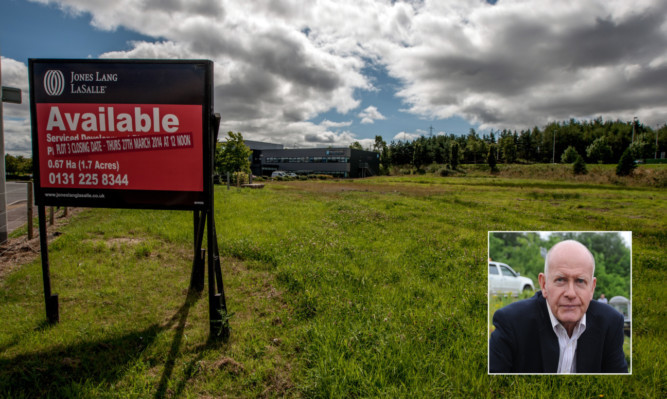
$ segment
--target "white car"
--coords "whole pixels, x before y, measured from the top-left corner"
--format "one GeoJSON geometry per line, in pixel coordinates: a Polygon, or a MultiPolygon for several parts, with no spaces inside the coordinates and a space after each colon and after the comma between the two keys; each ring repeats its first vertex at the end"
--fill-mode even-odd
{"type": "Polygon", "coordinates": [[[529,278],[520,276],[520,274],[512,269],[509,265],[498,262],[490,261],[489,264],[488,285],[490,293],[510,293],[517,294],[526,291],[534,291],[534,286],[533,281],[529,278]]]}

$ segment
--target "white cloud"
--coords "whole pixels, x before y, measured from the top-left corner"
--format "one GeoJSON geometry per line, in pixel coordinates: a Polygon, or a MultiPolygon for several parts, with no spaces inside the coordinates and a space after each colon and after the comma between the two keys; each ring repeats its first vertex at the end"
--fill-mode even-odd
{"type": "Polygon", "coordinates": [[[348,127],[352,125],[352,121],[335,122],[331,121],[325,119],[318,125],[327,128],[333,128],[348,127]]]}
{"type": "Polygon", "coordinates": [[[378,110],[375,106],[370,106],[358,114],[358,117],[361,118],[361,124],[373,124],[375,120],[382,120],[386,119],[378,110]]]}
{"type": "Polygon", "coordinates": [[[5,57],[1,57],[1,66],[2,86],[17,88],[21,90],[22,98],[22,104],[3,103],[4,135],[4,146],[7,153],[16,155],[31,156],[32,152],[30,122],[28,73],[27,66],[21,62],[5,57]]]}
{"type": "Polygon", "coordinates": [[[119,59],[143,58],[146,59],[179,59],[196,58],[197,54],[193,54],[187,47],[172,41],[165,41],[152,43],[143,41],[138,41],[130,43],[133,47],[132,50],[126,51],[118,51],[103,53],[100,58],[119,59]]]}
{"type": "Polygon", "coordinates": [[[4,142],[5,152],[14,155],[22,155],[28,157],[32,157],[32,150],[30,124],[29,118],[23,119],[13,119],[4,118],[4,142]]]}
{"type": "Polygon", "coordinates": [[[600,1],[558,2],[539,0],[529,2],[507,0],[493,6],[479,2],[425,2],[412,22],[411,45],[394,49],[388,56],[388,69],[393,76],[402,80],[406,84],[398,94],[410,105],[409,110],[416,114],[434,118],[444,118],[459,115],[470,121],[480,123],[482,127],[528,127],[542,124],[548,121],[600,115],[628,119],[647,108],[659,113],[651,115],[647,112],[645,121],[652,123],[667,111],[667,105],[659,92],[659,82],[667,78],[667,68],[661,61],[667,53],[667,6],[664,2],[644,1],[629,6],[623,1],[600,1]]]}
{"type": "Polygon", "coordinates": [[[411,141],[416,139],[420,137],[420,134],[416,133],[414,133],[400,132],[393,137],[393,140],[402,141],[411,141]]]}
{"type": "Polygon", "coordinates": [[[29,94],[28,73],[28,69],[26,65],[18,61],[4,57],[3,56],[1,60],[2,76],[2,86],[17,88],[21,90],[22,100],[21,104],[3,103],[5,118],[9,117],[18,118],[29,118],[29,94]]]}
{"type": "MultiPolygon", "coordinates": [[[[334,133],[328,130],[349,127],[328,121],[317,124],[306,122],[333,109],[342,114],[356,113],[365,125],[385,117],[373,106],[359,112],[360,91],[374,91],[372,78],[364,75],[364,67],[374,64],[381,66],[402,85],[396,93],[411,114],[436,119],[458,115],[483,128],[523,128],[542,125],[548,121],[601,116],[631,120],[634,115],[651,125],[663,121],[667,110],[667,100],[662,89],[667,78],[667,3],[659,0],[582,0],[574,2],[503,0],[494,5],[478,0],[441,1],[322,0],[317,2],[256,0],[115,0],[36,0],[57,5],[71,14],[89,14],[95,28],[112,30],[121,27],[155,38],[157,42],[134,42],[129,50],[104,53],[103,58],[206,58],[215,61],[215,109],[222,114],[224,129],[244,132],[245,137],[309,146],[319,142],[345,143],[356,138],[355,132],[334,133]]],[[[3,79],[19,79],[27,91],[27,68],[3,58],[3,79]]],[[[27,106],[7,108],[10,116],[27,118],[27,106]]],[[[411,138],[413,134],[403,132],[395,137],[411,138]]]]}
{"type": "Polygon", "coordinates": [[[28,71],[26,65],[10,58],[3,57],[1,58],[2,78],[2,84],[5,86],[13,87],[21,89],[25,93],[27,93],[29,89],[28,78],[28,71]]]}

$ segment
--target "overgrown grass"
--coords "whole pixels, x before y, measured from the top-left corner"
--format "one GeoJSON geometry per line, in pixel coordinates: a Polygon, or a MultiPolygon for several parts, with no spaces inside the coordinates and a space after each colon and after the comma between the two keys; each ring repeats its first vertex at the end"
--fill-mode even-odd
{"type": "Polygon", "coordinates": [[[526,179],[415,176],[336,181],[272,182],[262,190],[217,189],[216,220],[229,311],[234,312],[231,340],[225,345],[208,342],[208,309],[205,295],[187,291],[192,255],[192,215],[186,212],[119,210],[89,210],[80,214],[50,245],[53,290],[60,295],[61,323],[51,327],[45,325],[40,265],[38,259],[7,276],[0,286],[0,396],[137,397],[574,397],[664,397],[666,382],[662,366],[665,362],[664,293],[665,192],[661,189],[526,179]],[[491,230],[633,230],[633,375],[625,377],[487,376],[487,231],[491,230]]]}
{"type": "MultiPolygon", "coordinates": [[[[661,188],[667,187],[667,169],[664,165],[654,164],[641,165],[634,171],[632,176],[626,177],[620,177],[616,175],[616,164],[586,164],[587,174],[573,175],[573,164],[534,164],[530,165],[510,164],[498,164],[498,172],[494,176],[504,178],[518,178],[560,180],[591,184],[609,184],[625,186],[649,186],[661,188]]],[[[489,166],[481,164],[476,165],[464,165],[460,168],[472,176],[489,176],[489,166]]]]}

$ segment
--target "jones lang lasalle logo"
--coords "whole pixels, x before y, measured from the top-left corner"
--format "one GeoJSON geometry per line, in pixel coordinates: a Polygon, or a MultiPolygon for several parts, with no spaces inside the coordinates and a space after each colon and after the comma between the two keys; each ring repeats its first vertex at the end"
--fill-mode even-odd
{"type": "Polygon", "coordinates": [[[50,96],[61,96],[65,91],[67,85],[68,90],[66,94],[106,94],[108,86],[96,84],[102,82],[108,83],[118,81],[118,74],[107,74],[98,72],[92,73],[81,73],[71,72],[71,77],[70,84],[66,85],[64,74],[59,70],[48,70],[44,76],[44,91],[50,96]]]}
{"type": "Polygon", "coordinates": [[[44,89],[48,95],[53,96],[59,96],[63,93],[65,86],[65,80],[64,76],[62,72],[58,70],[50,70],[45,73],[44,78],[44,89]]]}

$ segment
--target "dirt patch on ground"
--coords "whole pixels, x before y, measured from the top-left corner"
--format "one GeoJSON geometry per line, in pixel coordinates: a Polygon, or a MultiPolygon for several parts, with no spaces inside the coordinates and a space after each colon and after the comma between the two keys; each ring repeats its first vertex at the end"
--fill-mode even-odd
{"type": "Polygon", "coordinates": [[[265,398],[276,397],[284,397],[291,391],[294,389],[294,385],[289,376],[289,370],[284,370],[276,369],[266,378],[264,382],[267,387],[259,397],[265,398]]]}
{"type": "MultiPolygon", "coordinates": [[[[40,256],[40,246],[38,225],[34,225],[34,232],[33,239],[28,240],[27,234],[16,238],[11,238],[4,244],[0,245],[0,281],[11,272],[19,267],[32,261],[40,256]]],[[[54,219],[54,225],[50,226],[47,219],[47,229],[48,233],[47,238],[49,242],[54,238],[61,234],[61,228],[69,222],[73,216],[81,212],[84,208],[68,208],[68,213],[66,217],[59,213],[54,219]]]]}
{"type": "Polygon", "coordinates": [[[279,184],[285,187],[292,187],[299,190],[321,193],[369,192],[402,194],[407,195],[430,195],[451,192],[455,189],[451,187],[443,184],[405,184],[379,183],[373,182],[372,177],[367,180],[339,181],[300,181],[272,183],[277,185],[279,184]]]}
{"type": "Polygon", "coordinates": [[[111,247],[117,244],[120,245],[124,244],[129,245],[131,246],[136,245],[144,241],[143,239],[135,238],[117,237],[119,238],[111,238],[105,241],[106,244],[110,247],[111,247]]]}
{"type": "Polygon", "coordinates": [[[244,366],[240,363],[231,358],[227,357],[224,357],[218,360],[207,362],[203,362],[204,368],[211,369],[220,370],[224,370],[234,375],[238,375],[244,372],[245,370],[244,366]]]}
{"type": "Polygon", "coordinates": [[[104,244],[108,249],[120,248],[126,246],[133,247],[144,242],[145,240],[140,238],[116,237],[117,238],[99,239],[93,239],[83,240],[83,242],[88,242],[94,244],[96,244],[100,242],[104,244]]]}

